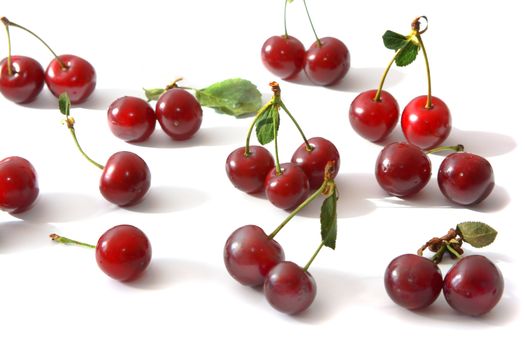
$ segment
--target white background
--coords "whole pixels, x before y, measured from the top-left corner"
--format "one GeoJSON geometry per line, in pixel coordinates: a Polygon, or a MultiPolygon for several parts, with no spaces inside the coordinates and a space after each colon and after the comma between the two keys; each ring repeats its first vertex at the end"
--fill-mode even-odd
{"type": "MultiPolygon", "coordinates": [[[[309,137],[324,136],[336,144],[341,154],[339,217],[339,236],[336,250],[323,249],[310,270],[318,284],[318,295],[310,310],[294,318],[271,309],[260,291],[238,285],[227,273],[222,262],[222,249],[227,236],[240,225],[256,224],[270,232],[288,215],[262,199],[235,190],[224,173],[224,160],[235,147],[242,146],[250,119],[237,120],[205,108],[202,128],[190,142],[172,142],[158,127],[151,140],[139,145],[127,144],[111,135],[106,123],[106,109],[113,100],[124,95],[141,96],[141,87],[162,87],[181,75],[188,86],[203,87],[225,78],[242,77],[253,81],[269,99],[268,83],[275,78],[263,67],[258,53],[267,37],[283,34],[281,1],[204,1],[126,2],[3,1],[0,14],[39,33],[59,53],[73,53],[89,60],[98,71],[97,89],[88,102],[73,109],[79,141],[93,158],[103,163],[114,151],[133,150],[146,160],[152,172],[152,188],[142,204],[121,209],[105,201],[98,191],[99,170],[85,161],[77,152],[48,89],[33,103],[20,107],[0,97],[0,158],[17,155],[28,158],[38,171],[41,193],[33,210],[17,217],[0,212],[0,349],[52,348],[56,349],[135,348],[168,349],[218,348],[247,349],[391,347],[395,348],[494,347],[524,328],[521,297],[524,293],[523,230],[520,223],[522,191],[523,65],[521,14],[515,1],[502,1],[309,1],[310,10],[319,36],[335,36],[346,43],[353,59],[350,74],[339,84],[329,88],[311,86],[303,77],[297,82],[281,82],[283,99],[309,137]],[[434,170],[430,184],[419,194],[406,200],[389,197],[378,187],[373,174],[375,159],[384,144],[372,144],[355,134],[348,121],[348,107],[358,92],[374,88],[393,53],[383,47],[381,36],[386,29],[408,34],[412,19],[421,14],[429,17],[430,27],[423,37],[430,56],[434,93],[447,103],[453,115],[453,130],[446,144],[463,143],[468,151],[487,157],[494,167],[497,185],[491,196],[481,205],[469,209],[452,205],[440,194],[435,176],[443,156],[431,156],[434,170]],[[448,306],[442,296],[427,310],[412,313],[393,304],[383,289],[383,273],[390,260],[403,253],[413,252],[430,237],[445,234],[451,226],[466,220],[482,220],[500,231],[496,242],[481,252],[495,262],[505,276],[505,290],[499,306],[482,318],[461,317],[448,306]],[[136,225],[148,234],[153,248],[153,261],[143,277],[126,285],[112,280],[98,269],[92,250],[54,244],[47,237],[52,232],[93,243],[108,228],[123,223],[136,225]]],[[[305,264],[320,240],[318,217],[320,202],[314,202],[277,236],[290,260],[305,264]]],[[[396,97],[401,107],[426,90],[423,61],[421,56],[411,67],[393,69],[385,88],[396,97]]],[[[30,55],[46,67],[52,56],[36,40],[13,27],[13,54],[30,55]]],[[[308,47],[314,40],[301,1],[289,5],[289,31],[308,47]]],[[[290,124],[283,118],[281,160],[289,159],[301,140],[290,124]]],[[[0,36],[0,56],[7,56],[5,36],[0,36]]],[[[402,140],[400,126],[387,141],[402,140]]],[[[519,340],[508,342],[506,348],[518,348],[519,340]]],[[[444,275],[451,263],[449,259],[442,269],[444,275]]]]}

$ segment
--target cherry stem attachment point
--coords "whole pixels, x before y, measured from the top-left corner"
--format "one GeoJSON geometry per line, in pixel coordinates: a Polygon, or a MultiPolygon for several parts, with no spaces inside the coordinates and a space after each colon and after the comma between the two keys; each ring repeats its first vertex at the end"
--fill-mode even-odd
{"type": "Polygon", "coordinates": [[[316,250],[310,259],[307,263],[303,268],[303,271],[306,272],[309,268],[313,261],[314,261],[318,254],[325,244],[325,243],[324,239],[317,248],[316,250]]]}
{"type": "Polygon", "coordinates": [[[7,59],[7,67],[8,75],[11,76],[14,74],[12,65],[11,50],[11,43],[9,27],[8,23],[9,23],[6,17],[2,17],[1,20],[3,23],[5,27],[7,36],[8,52],[7,59]]]}
{"type": "Polygon", "coordinates": [[[426,154],[431,154],[438,153],[443,151],[462,152],[464,151],[464,146],[461,144],[459,144],[455,146],[442,146],[431,149],[427,151],[426,150],[426,154]]]}
{"type": "Polygon", "coordinates": [[[64,237],[58,235],[54,233],[49,235],[50,238],[54,241],[58,243],[69,245],[73,245],[85,247],[94,249],[97,247],[96,246],[89,244],[81,242],[64,237]]]}
{"type": "Polygon", "coordinates": [[[308,8],[306,2],[306,0],[303,0],[303,2],[307,15],[308,19],[312,29],[318,45],[320,48],[322,45],[322,44],[315,30],[315,28],[312,21],[308,8]]]}

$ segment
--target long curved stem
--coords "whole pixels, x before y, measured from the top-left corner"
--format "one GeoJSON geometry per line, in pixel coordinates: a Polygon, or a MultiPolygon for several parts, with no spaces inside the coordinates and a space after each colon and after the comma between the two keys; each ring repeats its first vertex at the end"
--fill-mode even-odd
{"type": "Polygon", "coordinates": [[[431,82],[431,77],[429,63],[427,52],[421,37],[420,33],[416,33],[416,37],[421,47],[425,61],[426,70],[427,78],[428,91],[427,94],[427,99],[426,103],[425,108],[428,109],[432,108],[432,103],[431,82]]]}
{"type": "Polygon", "coordinates": [[[408,45],[408,41],[401,48],[397,50],[395,54],[387,66],[382,76],[375,96],[373,100],[376,102],[380,102],[381,100],[381,93],[388,73],[391,67],[395,61],[406,45],[408,45]]]}
{"type": "MultiPolygon", "coordinates": [[[[11,76],[14,74],[12,66],[11,49],[11,44],[9,28],[8,24],[4,22],[5,27],[7,36],[8,50],[7,61],[7,65],[8,75],[11,76]]],[[[2,20],[3,22],[3,17],[2,20]]]]}
{"type": "Polygon", "coordinates": [[[318,46],[321,47],[321,42],[316,32],[310,15],[306,2],[306,0],[303,0],[303,2],[308,18],[309,21],[315,37],[317,42],[318,46]]]}
{"type": "Polygon", "coordinates": [[[298,130],[305,143],[307,151],[309,151],[313,150],[313,148],[309,143],[304,133],[296,120],[289,111],[281,100],[280,105],[290,118],[298,130]]]}
{"type": "Polygon", "coordinates": [[[304,270],[306,272],[310,266],[317,256],[320,251],[324,245],[324,239],[320,244],[316,250],[313,255],[307,263],[303,268],[303,272],[304,270]]]}
{"type": "Polygon", "coordinates": [[[247,137],[246,136],[245,150],[244,154],[245,156],[249,156],[250,152],[249,153],[249,148],[251,135],[255,126],[257,122],[268,108],[273,104],[274,100],[273,97],[269,102],[264,105],[257,113],[252,122],[248,130],[247,137]]]}
{"type": "Polygon", "coordinates": [[[90,158],[83,150],[80,145],[78,141],[74,127],[68,125],[68,129],[69,129],[71,134],[78,149],[85,158],[91,163],[100,169],[104,169],[104,166],[90,158]]]}
{"type": "Polygon", "coordinates": [[[284,5],[284,30],[285,34],[284,35],[286,39],[288,39],[287,22],[287,6],[288,0],[284,0],[285,4],[284,5]]]}
{"type": "Polygon", "coordinates": [[[274,149],[275,155],[275,172],[277,176],[280,176],[282,172],[281,169],[278,152],[278,143],[277,139],[278,127],[280,120],[279,114],[277,109],[275,114],[274,112],[273,115],[273,133],[274,143],[275,151],[274,149]]]}

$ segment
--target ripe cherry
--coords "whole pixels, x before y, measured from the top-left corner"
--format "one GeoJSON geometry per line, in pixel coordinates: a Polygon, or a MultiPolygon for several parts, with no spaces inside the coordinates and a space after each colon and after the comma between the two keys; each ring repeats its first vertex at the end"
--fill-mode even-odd
{"type": "Polygon", "coordinates": [[[308,178],[304,172],[299,166],[289,163],[281,163],[281,172],[278,174],[275,167],[268,173],[265,182],[265,192],[267,197],[272,204],[282,209],[288,210],[296,208],[307,196],[310,188],[308,178]]]}
{"type": "Polygon", "coordinates": [[[226,173],[232,184],[238,189],[247,193],[256,193],[261,192],[264,188],[265,180],[268,173],[274,166],[274,161],[272,156],[266,148],[259,146],[250,146],[248,155],[245,147],[239,147],[228,155],[226,162],[226,173]]]}
{"type": "Polygon", "coordinates": [[[284,261],[279,263],[274,267],[270,271],[266,277],[264,284],[264,294],[269,303],[276,309],[281,312],[289,314],[296,314],[305,310],[311,305],[315,298],[316,292],[316,284],[314,279],[309,272],[304,270],[303,268],[292,262],[288,261],[284,261]]]}
{"type": "Polygon", "coordinates": [[[194,96],[185,90],[178,88],[173,88],[163,93],[158,100],[156,106],[156,116],[162,128],[169,136],[175,140],[185,140],[191,138],[200,128],[202,121],[202,110],[201,106],[194,96]]]}
{"type": "Polygon", "coordinates": [[[399,116],[399,107],[397,102],[391,94],[384,90],[381,91],[380,98],[376,100],[377,90],[368,90],[358,95],[351,104],[349,112],[349,119],[352,127],[359,135],[368,140],[374,142],[380,141],[390,134],[398,122],[399,116]]]}
{"type": "Polygon", "coordinates": [[[330,85],[336,83],[344,77],[350,68],[350,54],[347,48],[343,42],[333,37],[326,37],[320,39],[312,44],[310,48],[306,52],[306,62],[304,70],[310,81],[317,85],[330,85]]]}
{"type": "Polygon", "coordinates": [[[484,157],[469,153],[454,153],[447,156],[443,161],[440,166],[438,174],[438,181],[439,187],[444,196],[455,203],[463,205],[472,205],[482,202],[492,191],[495,184],[493,170],[491,165],[484,157]]]}
{"type": "Polygon", "coordinates": [[[29,57],[23,56],[11,56],[11,71],[8,67],[8,61],[7,57],[0,62],[0,92],[8,99],[16,103],[22,104],[31,102],[36,98],[42,89],[44,84],[44,72],[42,66],[35,60],[29,57]]]}
{"type": "Polygon", "coordinates": [[[385,272],[384,279],[385,288],[390,298],[397,304],[405,308],[412,310],[424,308],[432,304],[440,294],[443,284],[443,279],[439,267],[432,261],[424,257],[412,254],[406,254],[398,257],[391,261],[385,272]]]}
{"type": "Polygon", "coordinates": [[[451,130],[451,117],[450,112],[446,104],[438,98],[433,96],[431,100],[432,104],[430,108],[426,108],[427,100],[427,96],[418,96],[408,103],[402,112],[401,121],[402,130],[408,142],[417,146],[423,149],[431,149],[441,144],[448,136],[451,130]]]}
{"type": "Polygon", "coordinates": [[[376,179],[381,187],[387,192],[392,195],[400,197],[412,195],[418,192],[427,184],[430,179],[431,173],[431,164],[429,158],[422,150],[415,146],[410,144],[399,142],[386,145],[377,157],[375,173],[376,179]]]}
{"type": "Polygon", "coordinates": [[[85,101],[91,94],[94,90],[96,85],[96,72],[92,65],[84,59],[74,55],[61,55],[53,59],[48,66],[45,73],[45,81],[52,94],[58,97],[63,93],[67,92],[72,103],[80,103],[85,101]]]}
{"type": "Polygon", "coordinates": [[[472,255],[460,259],[449,271],[445,276],[443,290],[445,298],[451,307],[461,313],[473,316],[480,316],[490,311],[498,302],[502,295],[504,287],[504,282],[502,274],[496,266],[490,260],[483,256],[477,255],[472,255]]]}
{"type": "Polygon", "coordinates": [[[23,158],[14,156],[0,160],[0,209],[15,214],[28,210],[37,198],[39,190],[36,171],[30,162],[23,158]]]}
{"type": "Polygon", "coordinates": [[[292,157],[291,162],[301,168],[308,178],[310,190],[316,190],[323,184],[326,164],[330,161],[334,161],[334,168],[333,177],[337,175],[340,165],[340,158],[338,150],[333,143],[328,140],[321,137],[316,137],[308,139],[308,145],[304,143],[295,151],[292,157]]]}
{"type": "Polygon", "coordinates": [[[139,98],[130,96],[126,96],[117,99],[108,107],[107,118],[110,129],[114,135],[123,140],[129,142],[140,142],[148,139],[155,129],[156,121],[155,111],[147,102],[139,98]]]}
{"type": "Polygon", "coordinates": [[[294,37],[289,35],[284,35],[282,36],[273,36],[266,40],[261,50],[261,58],[264,65],[268,70],[277,76],[282,79],[289,79],[294,77],[303,69],[305,62],[305,49],[302,43],[294,37]]]}
{"type": "Polygon", "coordinates": [[[232,233],[227,240],[224,249],[224,262],[229,274],[241,284],[251,286],[257,286],[262,285],[267,274],[276,264],[284,260],[285,256],[282,247],[274,240],[268,237],[262,229],[255,225],[247,225],[239,228],[232,233]]]}

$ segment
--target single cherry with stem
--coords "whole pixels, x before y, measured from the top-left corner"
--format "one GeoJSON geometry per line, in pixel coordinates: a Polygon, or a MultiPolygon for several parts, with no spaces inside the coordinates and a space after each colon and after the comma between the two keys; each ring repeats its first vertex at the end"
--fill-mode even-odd
{"type": "Polygon", "coordinates": [[[154,131],[156,123],[156,117],[155,112],[151,106],[144,100],[140,98],[129,96],[123,96],[112,102],[107,111],[107,118],[109,127],[112,133],[117,137],[128,142],[141,142],[147,140],[154,131]]]}
{"type": "Polygon", "coordinates": [[[264,190],[265,180],[268,173],[274,166],[274,159],[270,152],[265,147],[253,145],[246,147],[240,147],[231,152],[226,159],[226,172],[229,179],[234,186],[240,190],[247,193],[258,193],[264,190]]]}
{"type": "Polygon", "coordinates": [[[21,157],[13,156],[4,159],[0,161],[0,209],[9,213],[14,214],[22,213],[30,208],[38,197],[39,189],[36,171],[30,162],[21,157]]]}
{"type": "Polygon", "coordinates": [[[143,231],[136,227],[131,225],[118,225],[106,231],[99,239],[96,246],[84,243],[54,234],[49,235],[52,240],[59,243],[77,245],[95,249],[96,261],[101,270],[110,277],[123,282],[127,282],[135,279],[140,276],[150,263],[152,255],[152,251],[150,243],[143,231]]]}

